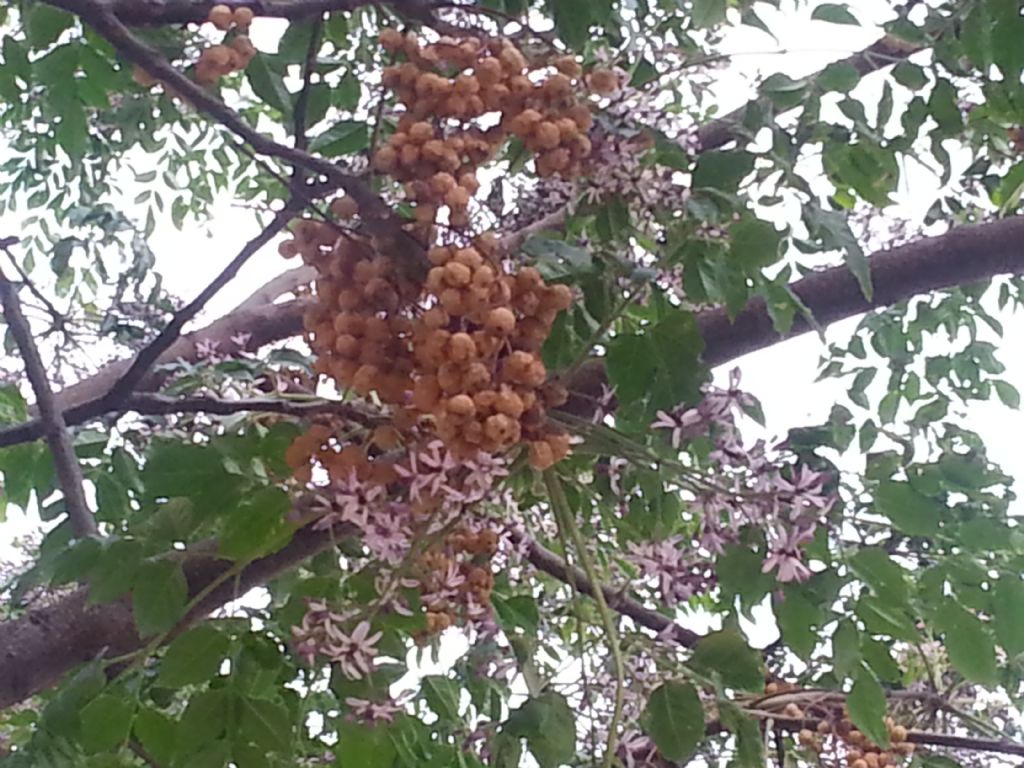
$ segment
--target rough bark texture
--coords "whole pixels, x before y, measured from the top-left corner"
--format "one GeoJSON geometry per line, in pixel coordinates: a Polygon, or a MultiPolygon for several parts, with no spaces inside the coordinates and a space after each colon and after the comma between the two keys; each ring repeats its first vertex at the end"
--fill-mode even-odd
{"type": "MultiPolygon", "coordinates": [[[[903,301],[920,294],[986,279],[999,275],[1024,273],[1024,217],[1015,217],[979,225],[956,228],[942,235],[923,239],[872,255],[869,260],[874,293],[871,300],[866,299],[852,273],[844,266],[823,270],[793,283],[792,288],[810,310],[818,325],[823,327],[843,319],[903,301]]],[[[725,310],[717,309],[701,313],[698,320],[705,343],[704,361],[713,367],[812,329],[806,318],[797,317],[790,332],[784,337],[775,332],[763,299],[754,299],[732,322],[725,310]]]]}
{"type": "MultiPolygon", "coordinates": [[[[128,597],[100,605],[87,604],[87,588],[80,588],[50,605],[32,610],[20,617],[0,624],[0,709],[55,685],[65,674],[81,664],[98,657],[112,658],[138,649],[143,644],[135,629],[128,597]]],[[[213,590],[190,611],[177,628],[178,633],[199,621],[216,609],[333,545],[346,534],[336,532],[333,537],[325,533],[305,529],[298,532],[286,547],[275,553],[253,562],[236,578],[230,578],[213,590]]],[[[211,555],[203,554],[186,561],[184,568],[191,596],[195,595],[225,572],[232,565],[211,555]]]]}

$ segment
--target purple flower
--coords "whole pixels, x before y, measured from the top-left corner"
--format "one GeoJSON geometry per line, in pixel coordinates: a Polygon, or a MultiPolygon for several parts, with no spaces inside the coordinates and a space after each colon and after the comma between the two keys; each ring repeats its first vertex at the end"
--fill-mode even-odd
{"type": "Polygon", "coordinates": [[[354,697],[346,697],[345,702],[350,709],[349,718],[353,720],[359,719],[371,723],[383,722],[392,723],[396,715],[402,711],[402,707],[393,698],[385,702],[374,702],[354,697]]]}
{"type": "Polygon", "coordinates": [[[381,631],[370,636],[370,623],[364,620],[360,622],[349,635],[332,625],[327,628],[329,642],[323,646],[322,651],[332,662],[338,663],[343,674],[350,679],[360,679],[371,674],[376,653],[375,645],[382,635],[381,631]]]}
{"type": "Polygon", "coordinates": [[[811,570],[804,564],[799,547],[813,538],[814,534],[814,526],[808,528],[787,530],[779,528],[769,556],[763,564],[762,572],[766,573],[774,568],[778,569],[777,579],[784,583],[793,581],[802,582],[806,581],[812,574],[811,570]]]}

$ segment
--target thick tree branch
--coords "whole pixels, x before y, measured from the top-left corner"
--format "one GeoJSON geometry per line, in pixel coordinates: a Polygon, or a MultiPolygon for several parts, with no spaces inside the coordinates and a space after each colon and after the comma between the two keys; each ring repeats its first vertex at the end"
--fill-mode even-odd
{"type": "Polygon", "coordinates": [[[16,288],[0,271],[0,300],[6,320],[23,359],[27,376],[35,395],[40,415],[40,435],[45,437],[52,454],[67,513],[75,534],[80,537],[96,534],[97,530],[96,524],[85,497],[82,473],[64,417],[49,382],[46,369],[34,340],[31,328],[22,311],[16,288]]]}
{"type": "MultiPolygon", "coordinates": [[[[844,265],[826,269],[790,284],[792,289],[810,309],[821,328],[842,319],[906,300],[931,291],[945,289],[1001,275],[1024,274],[1024,217],[1014,217],[1003,220],[956,228],[944,234],[875,253],[868,258],[875,292],[872,300],[865,299],[855,278],[844,265]]],[[[721,365],[743,355],[813,330],[807,321],[798,315],[787,335],[777,333],[762,299],[753,299],[733,321],[723,308],[698,313],[697,320],[705,341],[704,360],[710,366],[721,365]]],[[[254,347],[301,333],[304,301],[298,300],[226,316],[204,328],[178,340],[157,362],[197,359],[196,341],[215,340],[228,347],[232,336],[242,331],[251,333],[254,347]]],[[[79,424],[103,413],[89,402],[102,394],[124,369],[125,362],[110,364],[95,375],[65,389],[57,396],[68,424],[79,424]]],[[[37,426],[19,425],[0,430],[0,447],[38,437],[37,426]]],[[[140,385],[156,384],[158,379],[152,376],[140,385]]]]}
{"type": "MultiPolygon", "coordinates": [[[[142,640],[136,632],[132,616],[130,600],[126,597],[107,604],[92,605],[87,602],[88,589],[84,587],[50,605],[29,611],[23,616],[0,624],[0,708],[7,707],[55,684],[78,665],[102,656],[109,658],[127,654],[142,647],[142,640]]],[[[179,631],[201,620],[218,608],[336,544],[343,537],[306,528],[297,532],[289,544],[279,551],[251,563],[235,578],[231,578],[208,594],[178,626],[179,631]]],[[[212,555],[204,554],[185,561],[183,568],[189,585],[189,595],[195,595],[225,572],[232,564],[212,555]]]]}
{"type": "MultiPolygon", "coordinates": [[[[917,295],[979,281],[1000,275],[1024,273],[1024,215],[977,225],[957,227],[942,235],[925,238],[871,255],[869,261],[874,294],[871,300],[865,298],[854,275],[844,265],[823,270],[790,284],[791,289],[806,304],[819,327],[824,327],[840,320],[907,300],[917,295]]],[[[783,336],[776,332],[763,299],[753,299],[731,322],[724,308],[700,313],[697,318],[705,343],[703,359],[709,366],[717,366],[743,355],[812,330],[806,318],[797,315],[790,331],[783,336]]]]}

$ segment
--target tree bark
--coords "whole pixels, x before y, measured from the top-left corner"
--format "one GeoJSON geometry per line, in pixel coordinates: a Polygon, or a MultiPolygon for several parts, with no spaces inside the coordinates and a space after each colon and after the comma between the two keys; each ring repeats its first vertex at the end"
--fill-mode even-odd
{"type": "MultiPolygon", "coordinates": [[[[874,292],[870,301],[864,296],[855,277],[844,265],[826,269],[791,283],[791,288],[810,310],[820,328],[837,321],[912,298],[917,295],[1003,275],[1024,273],[1024,217],[1019,216],[981,224],[955,228],[944,234],[878,252],[868,257],[874,292]]],[[[791,329],[784,336],[776,331],[763,299],[755,298],[732,320],[724,309],[718,308],[698,313],[697,319],[705,344],[702,360],[711,367],[725,364],[743,355],[813,330],[810,324],[802,315],[795,318],[791,329]]],[[[196,344],[200,341],[217,341],[223,350],[232,349],[231,337],[241,332],[251,333],[250,347],[268,344],[301,333],[304,299],[223,316],[207,327],[182,337],[157,361],[158,365],[180,359],[193,362],[198,359],[196,344]]],[[[81,423],[102,414],[102,408],[96,402],[129,365],[128,361],[118,361],[103,368],[95,375],[65,389],[56,397],[68,423],[81,423]]],[[[39,422],[30,422],[0,430],[0,446],[14,444],[38,436],[39,422]]],[[[156,388],[161,377],[152,374],[140,384],[140,389],[156,388]]]]}
{"type": "MultiPolygon", "coordinates": [[[[21,617],[0,623],[0,710],[50,687],[79,665],[99,657],[111,658],[138,650],[145,640],[136,633],[129,600],[126,596],[111,603],[96,605],[88,604],[86,587],[81,587],[50,605],[30,610],[21,617]]],[[[200,621],[216,609],[333,545],[347,533],[329,534],[308,529],[299,530],[288,545],[277,552],[253,562],[235,578],[230,578],[197,603],[175,630],[180,632],[200,621]]],[[[183,566],[191,597],[196,595],[226,571],[232,564],[208,554],[201,554],[185,561],[183,566]]]]}

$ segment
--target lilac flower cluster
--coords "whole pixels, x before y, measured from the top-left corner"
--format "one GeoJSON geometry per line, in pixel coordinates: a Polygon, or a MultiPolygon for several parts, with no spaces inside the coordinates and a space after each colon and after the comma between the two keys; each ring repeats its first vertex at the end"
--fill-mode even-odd
{"type": "Polygon", "coordinates": [[[736,413],[753,405],[753,399],[738,389],[739,371],[733,370],[728,389],[709,388],[700,404],[695,407],[660,412],[652,427],[669,431],[671,444],[675,448],[698,436],[708,435],[714,444],[709,456],[716,482],[700,489],[691,504],[700,514],[699,544],[710,554],[722,554],[725,544],[736,541],[741,530],[749,526],[762,529],[767,539],[769,552],[763,566],[765,572],[776,570],[780,582],[805,581],[812,573],[803,560],[802,546],[812,539],[818,524],[834,503],[835,497],[823,489],[827,477],[804,466],[795,467],[770,457],[762,440],[749,447],[745,446],[736,424],[736,413]]]}
{"type": "Polygon", "coordinates": [[[298,655],[311,665],[318,654],[332,663],[336,663],[344,675],[351,679],[360,679],[371,674],[377,650],[376,645],[382,635],[381,631],[371,634],[371,627],[368,621],[359,621],[350,631],[343,628],[352,624],[352,615],[332,611],[323,602],[311,601],[300,625],[292,628],[293,637],[298,655]]]}

